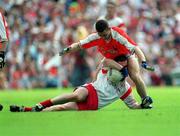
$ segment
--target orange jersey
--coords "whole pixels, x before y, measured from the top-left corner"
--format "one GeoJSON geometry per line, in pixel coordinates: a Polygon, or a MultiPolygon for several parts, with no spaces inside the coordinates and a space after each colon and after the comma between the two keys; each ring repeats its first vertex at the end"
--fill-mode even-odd
{"type": "Polygon", "coordinates": [[[88,48],[92,47],[97,46],[98,50],[104,57],[108,58],[113,59],[118,56],[124,55],[126,56],[131,55],[134,51],[135,46],[137,45],[124,31],[117,27],[112,27],[111,30],[112,37],[110,41],[108,42],[107,42],[96,33],[94,33],[90,35],[86,38],[84,40],[80,40],[81,49],[82,48],[88,48]]]}

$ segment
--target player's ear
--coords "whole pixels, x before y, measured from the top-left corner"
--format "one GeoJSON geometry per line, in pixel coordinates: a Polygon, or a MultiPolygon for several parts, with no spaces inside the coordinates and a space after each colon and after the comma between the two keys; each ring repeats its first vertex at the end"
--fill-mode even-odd
{"type": "Polygon", "coordinates": [[[111,29],[111,27],[108,27],[108,31],[112,30],[111,29]]]}

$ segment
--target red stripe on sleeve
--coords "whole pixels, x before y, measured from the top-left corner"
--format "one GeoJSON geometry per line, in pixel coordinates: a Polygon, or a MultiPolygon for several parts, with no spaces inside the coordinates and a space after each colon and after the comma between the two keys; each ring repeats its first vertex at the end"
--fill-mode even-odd
{"type": "Polygon", "coordinates": [[[124,25],[126,24],[122,23],[118,25],[119,28],[124,27],[126,26],[124,25]]]}
{"type": "Polygon", "coordinates": [[[132,92],[132,88],[130,87],[127,92],[120,97],[121,100],[123,100],[127,98],[130,94],[132,92]]]}
{"type": "Polygon", "coordinates": [[[112,27],[112,29],[114,29],[116,31],[122,36],[128,40],[128,43],[129,41],[132,45],[137,46],[136,42],[129,37],[126,33],[126,32],[121,29],[117,27],[112,27]]]}

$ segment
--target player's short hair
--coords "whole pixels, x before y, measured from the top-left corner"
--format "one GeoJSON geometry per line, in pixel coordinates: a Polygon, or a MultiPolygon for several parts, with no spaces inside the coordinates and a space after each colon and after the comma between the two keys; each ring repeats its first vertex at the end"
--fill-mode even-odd
{"type": "Polygon", "coordinates": [[[96,31],[98,32],[102,32],[107,29],[109,28],[108,22],[105,20],[101,19],[97,21],[95,25],[96,31]]]}

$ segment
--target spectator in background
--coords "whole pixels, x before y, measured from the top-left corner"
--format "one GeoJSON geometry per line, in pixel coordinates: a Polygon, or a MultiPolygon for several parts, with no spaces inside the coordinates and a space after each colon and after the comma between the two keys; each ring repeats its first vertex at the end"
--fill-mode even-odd
{"type": "Polygon", "coordinates": [[[108,0],[106,6],[106,15],[104,16],[102,16],[98,19],[103,19],[107,20],[110,27],[114,27],[112,26],[118,27],[124,30],[125,31],[126,31],[126,27],[125,23],[121,17],[117,16],[116,8],[117,8],[116,2],[112,0],[108,0]]]}

